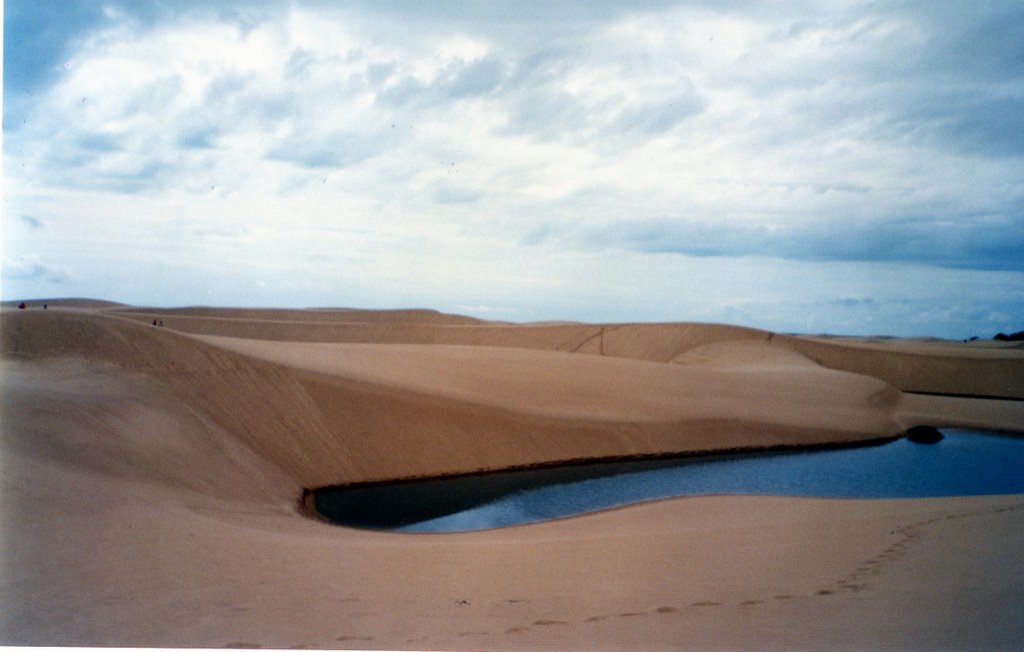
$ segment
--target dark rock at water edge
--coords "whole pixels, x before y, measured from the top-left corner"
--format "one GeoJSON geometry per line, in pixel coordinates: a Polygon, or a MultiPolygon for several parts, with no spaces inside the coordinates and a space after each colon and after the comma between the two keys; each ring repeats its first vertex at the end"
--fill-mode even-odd
{"type": "Polygon", "coordinates": [[[944,435],[937,429],[931,426],[916,426],[906,430],[906,436],[909,441],[921,444],[932,444],[937,443],[943,439],[944,435]]]}
{"type": "Polygon", "coordinates": [[[997,334],[993,339],[999,341],[1024,341],[1024,331],[1020,331],[1009,335],[1002,333],[997,334]]]}

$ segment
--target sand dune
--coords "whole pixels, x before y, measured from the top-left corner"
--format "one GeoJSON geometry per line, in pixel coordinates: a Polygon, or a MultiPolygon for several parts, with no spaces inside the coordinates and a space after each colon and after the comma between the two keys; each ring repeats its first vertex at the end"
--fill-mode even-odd
{"type": "Polygon", "coordinates": [[[426,311],[188,309],[157,310],[78,302],[0,313],[2,345],[2,563],[0,644],[446,648],[821,647],[1019,645],[1024,638],[1017,553],[1024,541],[1024,498],[1019,496],[889,501],[847,501],[742,497],[676,499],[543,524],[463,535],[402,536],[343,529],[304,517],[297,507],[303,488],[598,458],[850,442],[891,437],[919,423],[1024,431],[1024,350],[1015,347],[897,340],[793,337],[733,326],[693,324],[505,324],[426,311]]]}
{"type": "Polygon", "coordinates": [[[127,305],[122,303],[86,298],[44,298],[24,301],[10,301],[0,302],[0,306],[7,308],[14,308],[23,302],[30,308],[38,308],[46,306],[73,309],[75,308],[93,310],[112,309],[129,309],[127,305]]]}

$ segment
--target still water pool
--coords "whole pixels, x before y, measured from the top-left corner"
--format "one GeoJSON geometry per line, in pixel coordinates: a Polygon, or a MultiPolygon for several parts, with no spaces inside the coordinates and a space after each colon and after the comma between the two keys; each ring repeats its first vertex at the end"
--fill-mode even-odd
{"type": "Polygon", "coordinates": [[[644,501],[683,495],[740,494],[865,498],[899,498],[1024,493],[1024,437],[948,429],[938,444],[919,444],[903,439],[879,445],[839,449],[712,456],[580,465],[351,488],[322,489],[315,493],[314,504],[319,513],[337,524],[409,532],[449,532],[494,528],[558,518],[644,501]]]}

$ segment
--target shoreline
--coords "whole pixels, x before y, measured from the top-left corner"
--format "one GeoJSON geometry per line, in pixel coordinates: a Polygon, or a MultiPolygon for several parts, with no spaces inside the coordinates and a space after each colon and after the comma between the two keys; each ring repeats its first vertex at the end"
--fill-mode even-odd
{"type": "Polygon", "coordinates": [[[365,488],[416,483],[435,480],[454,480],[507,473],[581,467],[593,465],[636,462],[686,460],[701,458],[726,458],[789,452],[807,452],[880,446],[905,438],[905,434],[844,442],[829,442],[787,445],[783,444],[761,447],[718,449],[709,449],[697,451],[643,453],[639,454],[593,458],[587,457],[539,462],[533,464],[436,475],[414,476],[382,480],[363,481],[303,489],[304,494],[325,490],[365,488]]]}

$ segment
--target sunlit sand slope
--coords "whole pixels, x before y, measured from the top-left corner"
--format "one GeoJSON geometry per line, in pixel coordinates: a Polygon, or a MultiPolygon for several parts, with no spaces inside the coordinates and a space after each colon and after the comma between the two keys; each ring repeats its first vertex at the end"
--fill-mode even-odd
{"type": "MultiPolygon", "coordinates": [[[[620,357],[574,354],[543,349],[422,343],[413,345],[292,342],[182,335],[171,330],[99,314],[56,311],[15,312],[5,317],[4,334],[6,353],[19,359],[73,355],[113,363],[163,384],[191,409],[212,420],[239,441],[305,486],[479,470],[584,458],[847,441],[895,435],[902,429],[892,414],[900,394],[879,379],[830,370],[815,364],[766,366],[667,364],[620,357]]],[[[685,342],[751,336],[750,331],[726,328],[680,328],[690,334],[676,335],[671,327],[645,329],[659,348],[659,336],[672,339],[675,351],[685,342]]],[[[491,327],[509,343],[519,334],[533,345],[534,327],[491,327]]],[[[441,327],[437,339],[448,340],[453,329],[441,327]]]]}

